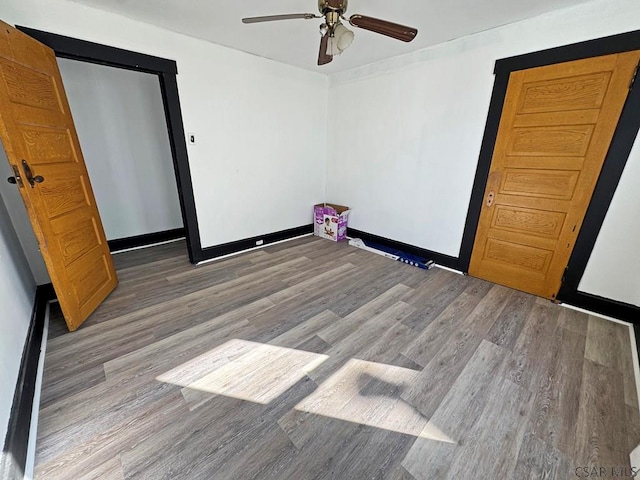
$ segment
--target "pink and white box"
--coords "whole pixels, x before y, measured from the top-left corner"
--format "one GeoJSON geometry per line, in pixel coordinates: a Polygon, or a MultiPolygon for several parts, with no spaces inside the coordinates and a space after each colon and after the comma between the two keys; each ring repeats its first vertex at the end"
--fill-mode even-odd
{"type": "Polygon", "coordinates": [[[348,216],[350,211],[348,207],[329,203],[314,204],[314,235],[335,241],[345,240],[347,233],[348,216]]]}

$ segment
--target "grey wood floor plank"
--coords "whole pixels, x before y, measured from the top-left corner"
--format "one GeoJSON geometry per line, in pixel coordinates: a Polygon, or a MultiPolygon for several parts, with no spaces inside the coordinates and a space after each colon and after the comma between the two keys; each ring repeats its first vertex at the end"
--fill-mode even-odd
{"type": "Polygon", "coordinates": [[[77,478],[80,480],[124,480],[124,474],[119,457],[114,457],[112,460],[108,461],[86,473],[81,473],[77,478]]]}
{"type": "MultiPolygon", "coordinates": [[[[396,365],[393,361],[402,355],[400,351],[415,338],[415,332],[401,322],[397,321],[389,325],[389,327],[370,343],[370,346],[361,350],[356,354],[359,359],[391,365],[396,365]]],[[[395,317],[399,319],[411,314],[413,307],[409,307],[401,316],[395,317]]]]}
{"type": "Polygon", "coordinates": [[[387,475],[387,480],[417,480],[412,475],[408,473],[406,469],[400,465],[387,475]]]}
{"type": "Polygon", "coordinates": [[[47,388],[41,390],[40,404],[40,408],[45,408],[68,397],[106,381],[104,369],[102,362],[91,367],[87,367],[80,369],[72,375],[63,375],[56,381],[52,380],[47,384],[47,388]]]}
{"type": "Polygon", "coordinates": [[[411,289],[416,275],[422,276],[424,271],[420,269],[406,265],[400,262],[394,262],[400,265],[396,268],[389,268],[388,264],[391,260],[381,257],[383,260],[387,260],[387,262],[374,270],[368,270],[369,266],[362,268],[358,271],[358,275],[350,288],[348,287],[341,291],[338,297],[338,301],[331,308],[334,312],[344,318],[365,303],[373,300],[384,292],[398,285],[403,285],[411,289]]]}
{"type": "Polygon", "coordinates": [[[66,324],[58,302],[49,302],[49,316],[48,337],[48,342],[56,338],[64,335],[68,332],[68,328],[66,324]]]}
{"type": "MultiPolygon", "coordinates": [[[[337,254],[331,255],[331,259],[323,262],[315,262],[311,258],[309,267],[290,276],[286,279],[286,283],[291,286],[309,279],[330,269],[337,268],[343,265],[350,264],[360,268],[361,258],[357,252],[351,252],[347,250],[343,250],[337,254]]],[[[259,271],[263,268],[261,264],[253,264],[252,270],[259,271]]],[[[378,261],[376,264],[367,265],[370,267],[378,266],[382,263],[378,261]]]]}
{"type": "Polygon", "coordinates": [[[553,341],[557,326],[557,320],[560,310],[549,302],[543,304],[535,304],[526,320],[522,331],[515,344],[505,371],[506,377],[514,383],[523,387],[536,394],[541,379],[545,374],[547,359],[545,355],[541,355],[553,341]]]}
{"type": "Polygon", "coordinates": [[[410,369],[418,371],[422,371],[423,367],[412,361],[406,357],[401,353],[399,353],[388,362],[389,365],[395,366],[403,368],[410,369]]]}
{"type": "Polygon", "coordinates": [[[468,281],[468,286],[464,289],[464,293],[478,297],[480,300],[484,299],[489,292],[495,285],[490,282],[476,278],[472,277],[468,277],[466,280],[468,281]]]}
{"type": "Polygon", "coordinates": [[[500,478],[567,478],[565,470],[587,462],[628,465],[628,452],[640,439],[640,412],[635,402],[629,337],[625,326],[599,323],[584,315],[509,289],[440,269],[422,270],[340,243],[307,237],[195,267],[188,263],[185,242],[117,255],[121,285],[76,333],[64,332],[62,314],[53,307],[45,367],[36,452],[36,479],[77,479],[81,478],[266,480],[500,478]]]}
{"type": "MultiPolygon", "coordinates": [[[[336,370],[338,366],[354,356],[360,358],[359,354],[387,332],[391,328],[415,311],[415,308],[401,301],[399,301],[372,318],[362,325],[361,329],[345,337],[344,339],[333,344],[332,348],[326,352],[329,358],[314,370],[309,372],[309,376],[317,383],[325,379],[336,370]]],[[[394,355],[400,352],[394,352],[393,357],[394,355]]]]}
{"type": "Polygon", "coordinates": [[[328,326],[337,324],[343,319],[329,310],[325,310],[319,314],[312,317],[269,341],[270,344],[293,348],[317,335],[319,331],[321,331],[328,326]]]}
{"type": "Polygon", "coordinates": [[[534,403],[534,407],[531,412],[532,432],[542,440],[561,451],[569,457],[573,459],[573,449],[576,439],[576,429],[580,407],[580,398],[583,378],[582,374],[584,358],[585,336],[563,328],[558,328],[555,333],[554,340],[546,350],[548,362],[541,375],[534,403]]]}
{"type": "Polygon", "coordinates": [[[618,331],[622,326],[611,322],[599,317],[593,316],[589,316],[585,353],[585,358],[592,361],[620,371],[622,371],[622,365],[621,358],[617,353],[619,346],[618,331]]]}
{"type": "Polygon", "coordinates": [[[328,280],[335,281],[339,281],[340,279],[356,269],[355,265],[347,263],[320,274],[316,276],[279,291],[271,295],[269,299],[275,303],[282,303],[296,297],[305,296],[315,288],[318,283],[328,280]]]}
{"type": "Polygon", "coordinates": [[[164,259],[177,257],[182,258],[187,258],[186,240],[177,240],[177,241],[151,247],[153,248],[139,249],[134,251],[122,252],[114,254],[113,257],[115,267],[119,270],[123,270],[131,267],[148,264],[152,262],[164,259]]]}
{"type": "Polygon", "coordinates": [[[385,479],[390,477],[407,451],[411,446],[414,440],[412,436],[373,428],[358,426],[344,443],[343,448],[338,449],[320,469],[314,480],[345,479],[385,479]]]}
{"type": "Polygon", "coordinates": [[[224,343],[230,338],[248,338],[252,336],[253,328],[248,320],[251,316],[270,308],[271,304],[268,300],[259,300],[248,305],[212,319],[188,330],[164,338],[116,359],[104,363],[106,378],[108,383],[116,383],[124,380],[145,379],[175,367],[224,343]]]}
{"type": "Polygon", "coordinates": [[[490,341],[498,345],[508,349],[512,349],[524,326],[524,323],[535,303],[536,297],[520,292],[516,292],[512,297],[507,304],[485,338],[490,341]]]}
{"type": "Polygon", "coordinates": [[[469,327],[465,326],[456,331],[452,337],[447,340],[443,346],[427,364],[418,376],[416,381],[407,391],[403,393],[402,398],[426,416],[431,416],[449,391],[481,343],[483,337],[469,327]]]}
{"type": "MultiPolygon", "coordinates": [[[[120,333],[112,336],[106,334],[102,341],[97,337],[91,337],[91,341],[85,341],[78,350],[79,354],[71,359],[64,355],[64,351],[60,350],[53,352],[45,360],[45,371],[52,384],[69,378],[81,381],[82,373],[90,373],[90,369],[100,368],[104,362],[118,358],[128,353],[151,343],[154,339],[152,332],[146,329],[136,332],[132,332],[124,339],[120,333]]],[[[45,391],[45,399],[49,396],[48,387],[45,391]]]]}
{"type": "Polygon", "coordinates": [[[492,327],[512,297],[515,293],[514,291],[505,287],[498,285],[494,285],[466,320],[466,323],[472,327],[477,332],[484,337],[492,327]]]}
{"type": "Polygon", "coordinates": [[[586,358],[583,367],[583,374],[579,413],[577,423],[574,456],[579,465],[614,467],[612,466],[630,467],[629,462],[628,441],[626,423],[621,416],[617,415],[613,412],[620,411],[625,412],[624,395],[621,373],[609,367],[586,358]]]}
{"type": "Polygon", "coordinates": [[[59,454],[47,459],[39,457],[35,476],[43,478],[81,478],[87,472],[95,471],[95,475],[103,470],[102,462],[113,463],[108,469],[115,469],[115,474],[124,475],[119,459],[116,463],[109,459],[133,447],[139,442],[144,441],[155,436],[158,432],[170,427],[176,419],[186,414],[187,409],[179,393],[174,390],[171,394],[153,403],[149,404],[147,409],[139,414],[130,416],[80,443],[79,447],[66,449],[59,454]]]}
{"type": "Polygon", "coordinates": [[[627,326],[619,325],[616,331],[618,344],[617,349],[620,356],[619,364],[621,373],[623,374],[623,382],[625,401],[626,404],[634,407],[638,406],[638,399],[632,355],[630,337],[630,331],[627,326]]]}
{"type": "Polygon", "coordinates": [[[325,354],[332,346],[326,342],[322,339],[316,335],[314,335],[303,342],[295,346],[296,349],[306,351],[317,353],[325,354]]]}
{"type": "Polygon", "coordinates": [[[436,478],[447,478],[451,463],[458,449],[466,444],[471,430],[481,416],[487,404],[493,399],[494,392],[501,382],[500,376],[509,351],[483,340],[471,359],[430,419],[427,425],[402,462],[403,467],[418,480],[436,478]]]}
{"type": "MultiPolygon", "coordinates": [[[[418,288],[415,293],[409,293],[406,298],[407,303],[416,306],[416,313],[407,319],[404,323],[417,331],[421,332],[436,318],[468,287],[471,280],[460,275],[441,269],[436,268],[429,270],[429,273],[434,272],[432,275],[438,275],[432,282],[425,282],[426,288],[418,288]]],[[[474,298],[478,298],[474,295],[470,296],[474,298]]]]}
{"type": "Polygon", "coordinates": [[[513,478],[520,480],[536,480],[540,479],[555,480],[563,480],[571,478],[575,473],[577,466],[572,465],[568,458],[561,452],[555,449],[535,436],[532,432],[527,432],[524,437],[517,459],[513,478]]]}
{"type": "Polygon", "coordinates": [[[506,379],[497,385],[495,391],[491,392],[491,406],[484,409],[478,421],[472,428],[464,445],[455,452],[448,474],[450,478],[509,478],[513,476],[519,450],[526,432],[527,423],[523,421],[527,417],[533,401],[533,394],[525,389],[506,379]]]}
{"type": "Polygon", "coordinates": [[[46,462],[75,444],[83,444],[95,436],[97,431],[108,431],[115,426],[128,419],[142,414],[151,408],[156,402],[160,402],[169,395],[178,390],[176,386],[164,383],[145,383],[134,389],[127,389],[125,385],[110,385],[103,383],[68,398],[63,406],[59,403],[42,410],[39,425],[37,462],[46,462]],[[112,393],[115,388],[120,390],[119,396],[113,398],[112,393]],[[86,428],[90,424],[93,428],[86,428]]]}
{"type": "Polygon", "coordinates": [[[339,321],[335,322],[318,332],[318,336],[330,344],[334,344],[341,340],[358,329],[371,318],[378,315],[405,296],[411,289],[402,284],[398,284],[363,305],[339,321]]]}
{"type": "Polygon", "coordinates": [[[439,316],[434,319],[401,353],[408,358],[420,365],[426,366],[442,347],[442,344],[447,342],[464,324],[464,321],[476,307],[480,301],[478,297],[464,293],[460,293],[442,312],[439,316]]]}
{"type": "Polygon", "coordinates": [[[265,405],[220,396],[184,418],[179,427],[171,431],[161,432],[152,440],[141,442],[121,456],[126,478],[156,479],[160,478],[193,479],[226,478],[218,476],[218,472],[243,459],[256,448],[270,449],[268,441],[275,435],[273,425],[268,419],[274,419],[279,417],[312,391],[316,386],[308,379],[303,379],[281,396],[278,402],[265,405]]]}
{"type": "Polygon", "coordinates": [[[588,323],[589,316],[585,313],[574,310],[570,308],[563,308],[560,312],[558,320],[559,326],[566,329],[585,336],[587,335],[588,323]]]}

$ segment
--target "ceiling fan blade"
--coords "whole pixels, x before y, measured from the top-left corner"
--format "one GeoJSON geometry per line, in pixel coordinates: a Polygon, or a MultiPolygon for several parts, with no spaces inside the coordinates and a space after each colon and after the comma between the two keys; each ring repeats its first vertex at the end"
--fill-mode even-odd
{"type": "Polygon", "coordinates": [[[242,22],[246,24],[265,22],[274,21],[294,19],[306,19],[321,18],[321,17],[311,13],[303,13],[299,14],[287,14],[277,15],[263,16],[243,18],[242,22]]]}
{"type": "Polygon", "coordinates": [[[412,41],[416,36],[418,32],[417,29],[410,27],[371,17],[355,14],[348,19],[351,25],[380,34],[384,35],[406,42],[412,41]]]}
{"type": "Polygon", "coordinates": [[[329,34],[327,33],[321,37],[319,52],[318,61],[318,66],[324,65],[329,63],[333,60],[333,56],[327,54],[328,46],[329,34]]]}

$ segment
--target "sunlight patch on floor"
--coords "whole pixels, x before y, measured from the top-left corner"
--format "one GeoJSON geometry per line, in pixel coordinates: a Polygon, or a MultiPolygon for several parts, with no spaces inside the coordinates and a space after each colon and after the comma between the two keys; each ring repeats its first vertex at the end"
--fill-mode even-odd
{"type": "MultiPolygon", "coordinates": [[[[237,339],[233,339],[157,377],[158,381],[182,386],[181,392],[190,410],[194,410],[218,395],[239,399],[265,405],[275,400],[330,357],[325,355],[289,348],[237,339]]],[[[401,398],[401,392],[415,384],[418,371],[386,364],[350,358],[340,369],[319,385],[317,389],[294,407],[295,411],[337,419],[447,443],[456,443],[418,411],[401,398]]]]}
{"type": "Polygon", "coordinates": [[[390,365],[351,358],[343,367],[321,384],[317,390],[295,406],[296,410],[361,424],[411,435],[451,443],[456,443],[433,424],[417,410],[400,398],[400,393],[414,383],[419,371],[390,365]]]}
{"type": "Polygon", "coordinates": [[[325,361],[328,357],[321,354],[243,340],[234,339],[157,377],[159,381],[170,383],[184,387],[182,393],[190,409],[194,409],[216,395],[221,395],[262,404],[268,404],[294,385],[309,372],[325,361]]]}

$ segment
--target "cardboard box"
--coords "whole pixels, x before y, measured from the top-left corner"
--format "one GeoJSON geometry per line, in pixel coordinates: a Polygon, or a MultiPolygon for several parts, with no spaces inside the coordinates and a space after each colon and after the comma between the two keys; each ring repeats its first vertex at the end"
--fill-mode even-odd
{"type": "Polygon", "coordinates": [[[314,235],[335,241],[339,241],[345,239],[347,234],[347,228],[349,211],[349,207],[328,203],[322,203],[314,206],[314,235]]]}

